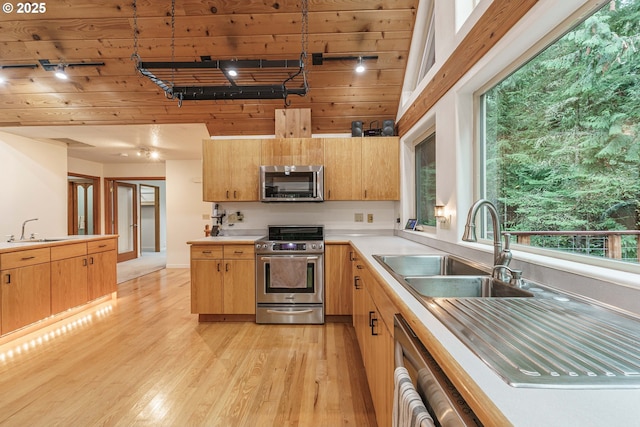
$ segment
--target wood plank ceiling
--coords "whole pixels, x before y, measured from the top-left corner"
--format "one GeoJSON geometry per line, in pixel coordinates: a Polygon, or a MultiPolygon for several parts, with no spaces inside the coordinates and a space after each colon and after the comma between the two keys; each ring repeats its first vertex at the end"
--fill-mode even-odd
{"type": "MultiPolygon", "coordinates": [[[[161,89],[137,73],[131,56],[134,51],[133,0],[122,1],[58,0],[46,3],[46,12],[35,14],[2,13],[0,17],[0,65],[35,64],[44,59],[56,63],[105,62],[104,66],[68,67],[69,81],[60,81],[40,66],[33,69],[0,69],[7,79],[0,87],[4,99],[0,104],[0,128],[10,126],[93,125],[205,123],[211,135],[239,135],[274,134],[274,110],[284,108],[283,100],[185,101],[180,108],[177,101],[166,99],[161,89]]],[[[363,120],[366,128],[370,122],[396,118],[418,0],[387,0],[365,1],[343,0],[309,0],[309,24],[307,73],[310,90],[306,97],[290,96],[291,108],[311,108],[313,133],[349,133],[352,120],[363,120]],[[323,65],[311,65],[311,54],[319,52],[326,56],[360,56],[377,55],[379,59],[366,63],[367,70],[363,75],[354,73],[355,61],[325,61],[323,65]]],[[[203,55],[216,59],[297,59],[302,48],[300,0],[266,0],[251,2],[232,0],[175,0],[174,61],[200,61],[203,55]]],[[[139,55],[143,61],[172,61],[171,1],[138,0],[139,55]]]]}

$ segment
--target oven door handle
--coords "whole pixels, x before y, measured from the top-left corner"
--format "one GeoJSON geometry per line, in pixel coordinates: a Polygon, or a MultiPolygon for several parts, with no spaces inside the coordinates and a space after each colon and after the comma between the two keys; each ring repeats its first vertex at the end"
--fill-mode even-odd
{"type": "Polygon", "coordinates": [[[308,314],[313,312],[313,310],[312,309],[298,310],[291,311],[281,310],[277,310],[269,309],[268,308],[267,313],[272,314],[284,314],[295,315],[308,314]]]}
{"type": "MultiPolygon", "coordinates": [[[[263,261],[270,261],[271,259],[271,257],[261,257],[260,259],[263,261]]],[[[318,256],[313,256],[315,257],[306,257],[308,261],[309,260],[317,260],[318,258],[318,256]]]]}

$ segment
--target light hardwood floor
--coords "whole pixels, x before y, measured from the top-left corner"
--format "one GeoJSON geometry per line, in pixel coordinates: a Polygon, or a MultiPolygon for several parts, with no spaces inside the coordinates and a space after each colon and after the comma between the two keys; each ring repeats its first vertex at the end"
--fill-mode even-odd
{"type": "Polygon", "coordinates": [[[218,323],[198,324],[196,315],[190,314],[189,287],[189,270],[172,269],[155,272],[119,285],[117,302],[111,306],[103,306],[100,313],[66,328],[53,338],[36,334],[33,342],[22,345],[7,344],[0,347],[0,426],[109,426],[116,425],[157,426],[292,426],[375,426],[375,417],[353,329],[349,324],[331,323],[324,325],[258,325],[254,323],[218,323]]]}

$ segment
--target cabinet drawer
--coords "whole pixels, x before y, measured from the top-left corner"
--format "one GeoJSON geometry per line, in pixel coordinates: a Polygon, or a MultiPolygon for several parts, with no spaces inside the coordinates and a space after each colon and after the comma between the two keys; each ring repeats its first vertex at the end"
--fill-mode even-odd
{"type": "Polygon", "coordinates": [[[0,268],[3,270],[28,266],[43,263],[50,262],[50,247],[45,248],[31,249],[22,251],[0,254],[0,268]]]}
{"type": "Polygon", "coordinates": [[[87,242],[87,249],[88,253],[94,253],[107,251],[116,249],[116,239],[111,239],[99,240],[95,241],[91,241],[87,242]]]}
{"type": "Polygon", "coordinates": [[[191,259],[223,259],[223,251],[222,246],[216,245],[193,245],[191,248],[191,259]]]}
{"type": "Polygon", "coordinates": [[[238,245],[231,244],[229,245],[224,245],[224,259],[254,259],[255,253],[253,244],[247,245],[238,244],[238,245]]]}
{"type": "Polygon", "coordinates": [[[51,248],[51,261],[61,260],[74,257],[86,255],[87,253],[87,243],[74,243],[76,244],[71,244],[59,246],[55,246],[51,248]]]}

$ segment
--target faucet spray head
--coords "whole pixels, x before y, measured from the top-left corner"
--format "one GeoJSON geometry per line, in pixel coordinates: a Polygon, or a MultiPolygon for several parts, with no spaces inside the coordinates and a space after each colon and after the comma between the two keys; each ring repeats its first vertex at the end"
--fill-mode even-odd
{"type": "Polygon", "coordinates": [[[469,223],[469,222],[465,225],[464,232],[462,238],[463,241],[472,242],[477,242],[477,238],[475,228],[475,224],[469,223]]]}

